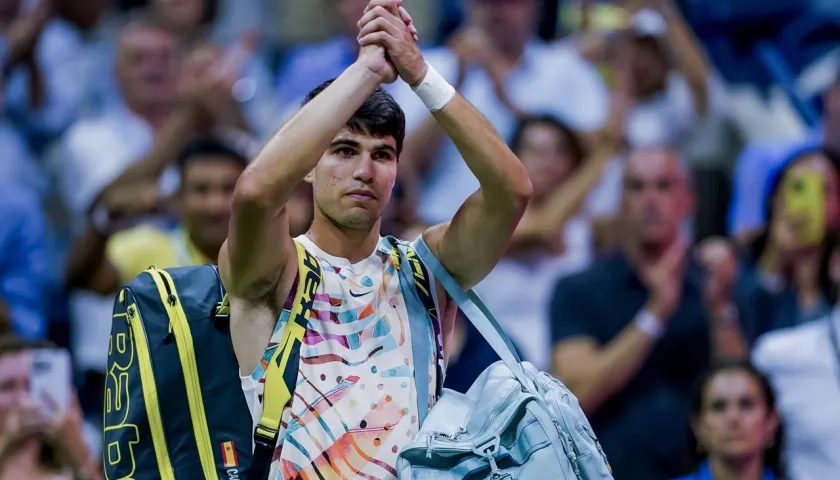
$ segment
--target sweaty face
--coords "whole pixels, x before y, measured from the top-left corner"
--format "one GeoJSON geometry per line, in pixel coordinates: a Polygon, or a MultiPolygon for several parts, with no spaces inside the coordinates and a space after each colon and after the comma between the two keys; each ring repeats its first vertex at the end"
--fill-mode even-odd
{"type": "Polygon", "coordinates": [[[498,45],[510,45],[520,44],[528,40],[534,32],[536,19],[536,0],[471,0],[469,7],[468,23],[479,28],[491,36],[498,45]]]}
{"type": "Polygon", "coordinates": [[[705,387],[701,412],[695,420],[694,428],[699,444],[711,454],[721,455],[728,459],[737,460],[757,454],[764,450],[774,435],[777,425],[776,414],[769,410],[759,382],[751,375],[743,371],[722,371],[711,379],[705,387]]]}
{"type": "Polygon", "coordinates": [[[345,228],[358,229],[369,229],[378,221],[389,201],[396,178],[397,170],[397,159],[396,142],[393,137],[374,137],[344,129],[338,134],[307,179],[312,185],[316,208],[332,221],[345,228]]]}
{"type": "Polygon", "coordinates": [[[143,27],[130,27],[122,34],[118,48],[118,59],[116,72],[122,91],[128,103],[145,107],[151,105],[166,105],[174,100],[176,77],[175,43],[170,34],[158,29],[143,27]]]}
{"type": "Polygon", "coordinates": [[[2,428],[6,421],[6,417],[11,407],[18,404],[29,395],[29,380],[32,362],[31,352],[21,352],[17,353],[7,354],[0,357],[0,435],[2,435],[2,428]]]}
{"type": "Polygon", "coordinates": [[[224,156],[196,158],[189,160],[184,169],[182,177],[181,204],[182,220],[192,239],[203,246],[213,249],[219,249],[227,236],[231,212],[232,195],[236,182],[245,168],[239,163],[224,156]]]}
{"type": "Polygon", "coordinates": [[[522,133],[521,139],[516,153],[526,167],[534,188],[534,200],[542,199],[568,178],[575,166],[576,160],[570,145],[570,139],[566,137],[565,133],[550,124],[536,123],[527,127],[522,133]]]}
{"type": "Polygon", "coordinates": [[[676,239],[682,223],[687,217],[690,210],[691,196],[685,174],[681,169],[678,158],[672,151],[661,149],[640,149],[631,153],[627,159],[625,169],[622,202],[622,219],[632,235],[640,242],[654,244],[666,244],[676,239]]]}
{"type": "Polygon", "coordinates": [[[155,11],[159,14],[169,27],[179,29],[190,29],[194,28],[200,24],[204,13],[204,0],[153,0],[152,4],[155,11]]]}

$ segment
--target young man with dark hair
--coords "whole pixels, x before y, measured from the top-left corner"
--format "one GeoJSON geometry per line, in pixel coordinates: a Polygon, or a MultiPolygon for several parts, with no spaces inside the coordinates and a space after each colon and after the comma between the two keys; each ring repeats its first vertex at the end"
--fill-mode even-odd
{"type": "Polygon", "coordinates": [[[233,189],[238,179],[248,162],[245,153],[226,140],[213,136],[196,138],[186,145],[177,159],[181,177],[181,186],[174,203],[180,217],[180,227],[170,231],[151,225],[140,225],[113,233],[127,222],[137,221],[137,217],[157,211],[161,205],[161,199],[155,184],[145,188],[129,184],[105,193],[100,203],[104,208],[97,222],[97,237],[86,236],[73,247],[67,272],[68,284],[73,287],[88,289],[101,294],[115,293],[119,288],[151,265],[160,268],[215,263],[219,250],[227,235],[233,189]]]}
{"type": "MultiPolygon", "coordinates": [[[[465,290],[478,282],[497,264],[533,190],[525,169],[486,119],[425,62],[417,47],[411,19],[397,0],[372,0],[359,23],[360,57],[338,78],[309,95],[306,103],[268,142],[242,175],[236,189],[229,237],[220,254],[220,270],[231,300],[232,336],[247,395],[258,406],[266,364],[276,348],[289,317],[287,299],[296,292],[299,253],[316,257],[323,277],[315,293],[302,347],[294,396],[284,410],[271,478],[351,478],[394,479],[397,454],[419,429],[417,386],[415,382],[410,322],[429,322],[424,318],[409,318],[403,292],[395,269],[400,265],[391,245],[380,237],[381,214],[390,200],[405,131],[403,111],[380,85],[395,82],[398,77],[413,87],[458,148],[481,185],[449,222],[426,229],[422,238],[465,290]],[[286,201],[301,180],[312,184],[315,209],[313,225],[306,234],[293,239],[289,234],[286,201]]],[[[437,282],[431,293],[440,316],[435,318],[428,378],[428,392],[434,392],[454,318],[455,307],[437,282]]],[[[418,403],[434,404],[435,393],[418,403]]]]}

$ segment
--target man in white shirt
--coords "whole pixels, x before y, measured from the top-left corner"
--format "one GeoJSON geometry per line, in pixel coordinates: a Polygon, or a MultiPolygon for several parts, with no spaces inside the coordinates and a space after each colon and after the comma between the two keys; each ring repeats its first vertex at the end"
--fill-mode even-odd
{"type": "MultiPolygon", "coordinates": [[[[819,480],[835,478],[840,470],[840,310],[836,306],[834,312],[827,317],[790,328],[773,331],[762,336],[757,341],[752,357],[756,366],[768,376],[775,390],[778,408],[785,428],[785,441],[788,475],[791,480],[819,480]]],[[[840,285],[840,245],[836,245],[829,266],[830,276],[835,285],[840,285]]]]}

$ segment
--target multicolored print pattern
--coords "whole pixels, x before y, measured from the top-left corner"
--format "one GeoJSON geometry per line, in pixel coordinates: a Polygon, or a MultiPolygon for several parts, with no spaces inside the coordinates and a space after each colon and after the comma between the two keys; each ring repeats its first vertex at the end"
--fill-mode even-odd
{"type": "MultiPolygon", "coordinates": [[[[285,409],[270,478],[287,480],[308,479],[356,479],[383,480],[396,478],[395,464],[398,452],[419,430],[409,321],[396,267],[400,259],[392,256],[391,245],[383,238],[372,256],[356,264],[327,254],[304,236],[297,240],[320,261],[323,272],[323,279],[314,298],[313,310],[300,352],[300,365],[296,388],[290,405],[285,409]]],[[[261,399],[266,366],[280,338],[289,314],[284,310],[260,365],[252,375],[261,399]]],[[[436,355],[429,369],[429,392],[435,392],[437,366],[443,371],[441,328],[435,324],[436,355]]],[[[432,395],[428,405],[435,403],[432,395]]]]}

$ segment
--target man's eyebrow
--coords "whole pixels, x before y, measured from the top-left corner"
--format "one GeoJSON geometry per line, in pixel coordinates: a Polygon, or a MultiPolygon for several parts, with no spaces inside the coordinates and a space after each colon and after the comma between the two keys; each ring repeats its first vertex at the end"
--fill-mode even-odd
{"type": "Polygon", "coordinates": [[[341,145],[346,146],[352,147],[357,149],[361,147],[361,144],[357,141],[351,139],[345,138],[337,138],[331,142],[330,146],[333,147],[341,145]]]}
{"type": "Polygon", "coordinates": [[[389,144],[381,144],[376,146],[375,145],[374,151],[387,151],[391,153],[396,154],[396,149],[392,146],[389,144]]]}

